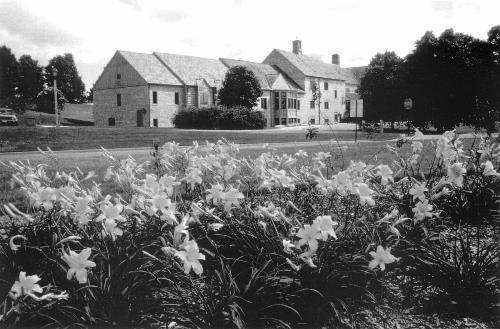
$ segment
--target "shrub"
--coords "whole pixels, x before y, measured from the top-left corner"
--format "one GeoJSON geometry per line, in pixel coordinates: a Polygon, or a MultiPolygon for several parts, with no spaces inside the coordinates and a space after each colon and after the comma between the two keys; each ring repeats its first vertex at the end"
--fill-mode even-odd
{"type": "Polygon", "coordinates": [[[214,107],[212,108],[201,108],[203,109],[191,108],[178,112],[174,118],[173,123],[177,128],[194,129],[227,129],[231,130],[242,129],[261,129],[266,127],[266,120],[262,112],[242,107],[229,108],[219,107],[214,107]]]}
{"type": "Polygon", "coordinates": [[[433,161],[424,169],[423,145],[417,130],[416,136],[402,139],[390,147],[395,155],[394,167],[353,162],[343,171],[334,171],[334,159],[330,152],[279,154],[268,149],[255,159],[240,158],[237,145],[222,143],[182,147],[170,142],[154,152],[155,161],[139,164],[131,157],[120,160],[105,152],[110,164],[104,178],[117,193],[105,196],[93,173],[85,174],[78,171],[48,175],[44,165],[33,167],[27,163],[9,163],[16,173],[14,179],[31,201],[31,208],[26,214],[10,204],[3,207],[11,220],[3,223],[0,243],[3,313],[0,322],[3,326],[160,327],[185,327],[278,328],[331,326],[372,327],[377,325],[398,326],[391,318],[396,312],[452,312],[494,321],[498,279],[494,276],[498,252],[493,230],[498,221],[495,205],[499,179],[497,172],[500,150],[497,142],[485,138],[472,152],[467,153],[454,133],[448,132],[438,141],[433,161]]]}

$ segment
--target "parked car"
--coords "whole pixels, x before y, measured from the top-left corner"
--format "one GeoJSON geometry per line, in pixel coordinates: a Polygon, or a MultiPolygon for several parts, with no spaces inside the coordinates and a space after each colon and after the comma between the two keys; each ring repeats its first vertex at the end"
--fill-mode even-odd
{"type": "Polygon", "coordinates": [[[0,108],[0,125],[17,126],[18,124],[18,119],[16,115],[14,114],[13,110],[4,108],[0,108]]]}

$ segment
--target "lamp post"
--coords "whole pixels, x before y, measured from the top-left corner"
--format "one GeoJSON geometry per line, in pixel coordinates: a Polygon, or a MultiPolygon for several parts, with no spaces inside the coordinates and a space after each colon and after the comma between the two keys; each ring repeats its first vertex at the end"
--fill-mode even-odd
{"type": "Polygon", "coordinates": [[[59,125],[58,107],[57,92],[57,83],[56,78],[58,71],[54,66],[53,68],[54,85],[53,89],[54,91],[54,95],[55,113],[55,122],[57,128],[59,125]]]}

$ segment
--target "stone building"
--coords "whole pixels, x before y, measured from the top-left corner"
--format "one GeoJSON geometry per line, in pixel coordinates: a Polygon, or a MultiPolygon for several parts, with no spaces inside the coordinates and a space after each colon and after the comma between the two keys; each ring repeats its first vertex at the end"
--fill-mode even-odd
{"type": "Polygon", "coordinates": [[[323,124],[336,122],[349,115],[349,109],[353,100],[358,106],[359,97],[356,92],[365,67],[341,68],[339,64],[339,54],[332,55],[332,63],[328,64],[302,53],[300,40],[294,40],[292,52],[274,49],[266,58],[263,63],[258,63],[224,58],[214,59],[154,52],[150,54],[121,51],[116,52],[94,85],[94,120],[96,126],[161,127],[172,127],[172,119],[178,111],[192,106],[200,108],[214,106],[217,102],[217,92],[229,68],[238,65],[243,65],[255,74],[263,91],[255,110],[263,111],[269,127],[281,125],[308,124],[323,124]],[[314,98],[313,88],[314,84],[321,93],[321,97],[314,98]]]}
{"type": "Polygon", "coordinates": [[[363,68],[340,68],[340,57],[337,53],[332,55],[332,64],[326,63],[313,57],[302,54],[302,46],[300,40],[293,40],[292,52],[275,49],[267,56],[264,62],[277,68],[292,79],[304,92],[302,100],[303,105],[299,113],[300,123],[324,124],[338,122],[341,118],[346,116],[346,103],[350,105],[351,99],[359,99],[356,93],[360,82],[360,78],[363,73],[363,68]],[[314,97],[314,87],[318,91],[314,97]]]}

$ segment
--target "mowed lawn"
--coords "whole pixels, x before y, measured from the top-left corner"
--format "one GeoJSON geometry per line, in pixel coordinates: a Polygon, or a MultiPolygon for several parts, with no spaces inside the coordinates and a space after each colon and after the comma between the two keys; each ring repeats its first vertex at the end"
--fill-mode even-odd
{"type": "MultiPolygon", "coordinates": [[[[380,141],[344,142],[331,142],[311,141],[313,142],[296,144],[292,143],[273,145],[278,153],[294,154],[300,149],[305,150],[310,156],[319,151],[330,151],[334,158],[334,164],[337,169],[347,168],[351,160],[358,160],[373,164],[385,163],[391,165],[394,155],[387,149],[387,144],[395,145],[395,142],[380,141]]],[[[0,160],[6,162],[16,160],[30,161],[31,165],[46,163],[48,173],[71,171],[78,167],[84,172],[93,171],[99,176],[95,180],[103,185],[103,193],[113,193],[113,187],[102,179],[110,162],[98,151],[81,151],[71,152],[57,152],[55,159],[35,152],[22,154],[0,155],[0,160]]],[[[0,205],[8,202],[12,202],[21,209],[26,209],[28,204],[22,192],[18,187],[11,184],[11,178],[13,171],[0,164],[0,205]]],[[[118,158],[123,159],[130,155],[140,163],[151,159],[150,150],[146,149],[137,150],[115,150],[111,152],[118,158]]],[[[264,151],[262,146],[252,145],[240,145],[240,156],[254,158],[264,151]]],[[[433,142],[428,140],[423,142],[425,158],[423,165],[427,165],[432,160],[435,150],[433,142]]],[[[408,152],[409,146],[402,148],[403,153],[408,152]]]]}
{"type": "MultiPolygon", "coordinates": [[[[147,147],[151,146],[153,139],[162,144],[174,140],[181,145],[191,145],[194,140],[215,142],[223,138],[241,144],[296,142],[306,142],[307,127],[301,127],[281,129],[247,130],[241,131],[194,130],[170,128],[107,128],[85,127],[61,127],[57,128],[51,127],[0,127],[0,152],[32,151],[41,148],[49,147],[54,150],[67,150],[94,149],[102,147],[109,149],[116,148],[128,148],[147,147]]],[[[331,130],[326,127],[322,127],[316,140],[325,141],[335,138],[342,141],[354,139],[354,130],[331,130]]],[[[397,137],[399,133],[374,133],[370,138],[374,140],[387,140],[397,137]]],[[[367,139],[367,132],[358,132],[358,139],[367,139]]]]}

